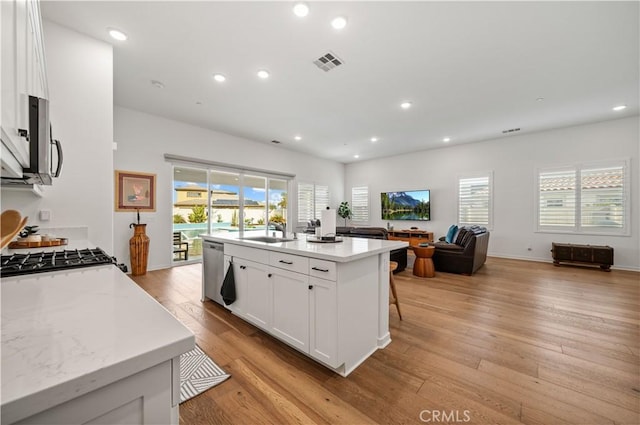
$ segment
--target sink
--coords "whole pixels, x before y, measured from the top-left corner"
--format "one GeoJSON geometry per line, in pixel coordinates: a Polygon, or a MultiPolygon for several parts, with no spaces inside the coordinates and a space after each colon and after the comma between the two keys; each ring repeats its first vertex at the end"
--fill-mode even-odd
{"type": "Polygon", "coordinates": [[[294,239],[283,238],[279,237],[261,236],[254,236],[250,237],[244,237],[239,239],[246,240],[255,241],[269,243],[276,243],[292,241],[294,239]]]}

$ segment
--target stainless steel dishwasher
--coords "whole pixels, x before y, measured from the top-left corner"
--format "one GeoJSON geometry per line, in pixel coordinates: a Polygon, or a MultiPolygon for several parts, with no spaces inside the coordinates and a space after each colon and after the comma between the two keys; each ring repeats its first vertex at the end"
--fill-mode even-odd
{"type": "Polygon", "coordinates": [[[224,244],[208,241],[203,241],[203,281],[204,285],[203,292],[204,297],[208,298],[222,305],[225,305],[220,292],[224,277],[224,244]]]}

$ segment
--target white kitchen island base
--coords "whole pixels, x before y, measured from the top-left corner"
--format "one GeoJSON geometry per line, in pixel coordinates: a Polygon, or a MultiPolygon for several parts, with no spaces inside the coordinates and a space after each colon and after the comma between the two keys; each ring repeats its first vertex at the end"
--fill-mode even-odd
{"type": "Polygon", "coordinates": [[[100,266],[6,278],[2,282],[2,381],[1,424],[78,424],[82,423],[123,424],[178,424],[178,407],[180,400],[180,355],[195,346],[193,333],[114,265],[100,266]]]}
{"type": "MultiPolygon", "coordinates": [[[[226,307],[237,315],[343,376],[348,375],[378,349],[383,348],[391,342],[388,326],[389,302],[389,251],[405,246],[407,242],[352,238],[346,238],[341,244],[314,244],[303,239],[279,243],[266,243],[208,235],[204,235],[203,239],[224,243],[225,275],[230,264],[234,267],[236,301],[226,307]]],[[[212,290],[206,290],[203,277],[203,298],[212,290]]]]}
{"type": "Polygon", "coordinates": [[[20,421],[15,425],[40,424],[70,424],[74,423],[83,424],[158,424],[165,423],[178,424],[178,406],[174,400],[179,400],[179,394],[173,394],[173,385],[169,385],[168,377],[172,376],[173,370],[179,370],[179,357],[178,357],[123,379],[35,415],[20,421]],[[171,422],[166,422],[170,418],[171,422]]]}

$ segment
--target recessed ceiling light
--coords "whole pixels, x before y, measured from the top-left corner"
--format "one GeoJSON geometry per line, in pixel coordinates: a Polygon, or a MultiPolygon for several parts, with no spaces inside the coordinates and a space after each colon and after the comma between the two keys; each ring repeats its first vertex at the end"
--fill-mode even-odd
{"type": "Polygon", "coordinates": [[[297,142],[298,141],[302,140],[302,137],[298,135],[294,136],[294,138],[297,142]]]}
{"type": "Polygon", "coordinates": [[[257,76],[262,79],[265,79],[269,77],[269,72],[265,70],[260,70],[257,72],[257,76]]]}
{"type": "Polygon", "coordinates": [[[215,81],[219,82],[223,82],[227,79],[226,78],[224,75],[220,74],[214,74],[213,77],[215,81]]]}
{"type": "Polygon", "coordinates": [[[612,109],[615,111],[620,111],[626,109],[626,105],[620,105],[615,107],[612,109]]]}
{"type": "Polygon", "coordinates": [[[295,4],[293,8],[293,12],[296,16],[300,17],[304,17],[308,15],[309,12],[309,8],[307,4],[302,2],[300,2],[295,4]]]}
{"type": "Polygon", "coordinates": [[[162,89],[166,86],[163,83],[157,80],[151,80],[151,82],[152,86],[159,89],[162,89]]]}
{"type": "Polygon", "coordinates": [[[354,158],[358,159],[356,158],[359,158],[359,156],[360,155],[356,154],[355,153],[354,158]]]}
{"type": "Polygon", "coordinates": [[[344,28],[346,26],[347,22],[347,18],[342,16],[337,16],[339,17],[334,18],[331,22],[332,27],[339,30],[344,28]]]}
{"type": "Polygon", "coordinates": [[[401,108],[405,109],[409,109],[412,105],[412,103],[407,101],[400,104],[401,108]]]}
{"type": "Polygon", "coordinates": [[[543,97],[539,97],[535,100],[539,102],[544,101],[544,98],[543,97]]]}
{"type": "Polygon", "coordinates": [[[124,41],[128,38],[126,34],[119,30],[112,28],[107,28],[108,32],[111,37],[116,40],[120,41],[124,41]]]}
{"type": "Polygon", "coordinates": [[[444,137],[442,141],[446,143],[446,142],[450,142],[451,139],[448,137],[444,137]]]}
{"type": "Polygon", "coordinates": [[[369,140],[374,143],[378,141],[378,138],[377,137],[373,137],[369,140]]]}

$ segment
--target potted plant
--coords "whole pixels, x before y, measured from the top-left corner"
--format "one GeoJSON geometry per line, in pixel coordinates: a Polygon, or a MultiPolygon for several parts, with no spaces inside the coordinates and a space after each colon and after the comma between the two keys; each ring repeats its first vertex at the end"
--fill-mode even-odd
{"type": "Polygon", "coordinates": [[[345,220],[345,228],[346,226],[346,221],[352,217],[352,212],[347,201],[343,201],[340,205],[337,211],[338,215],[345,220]]]}

